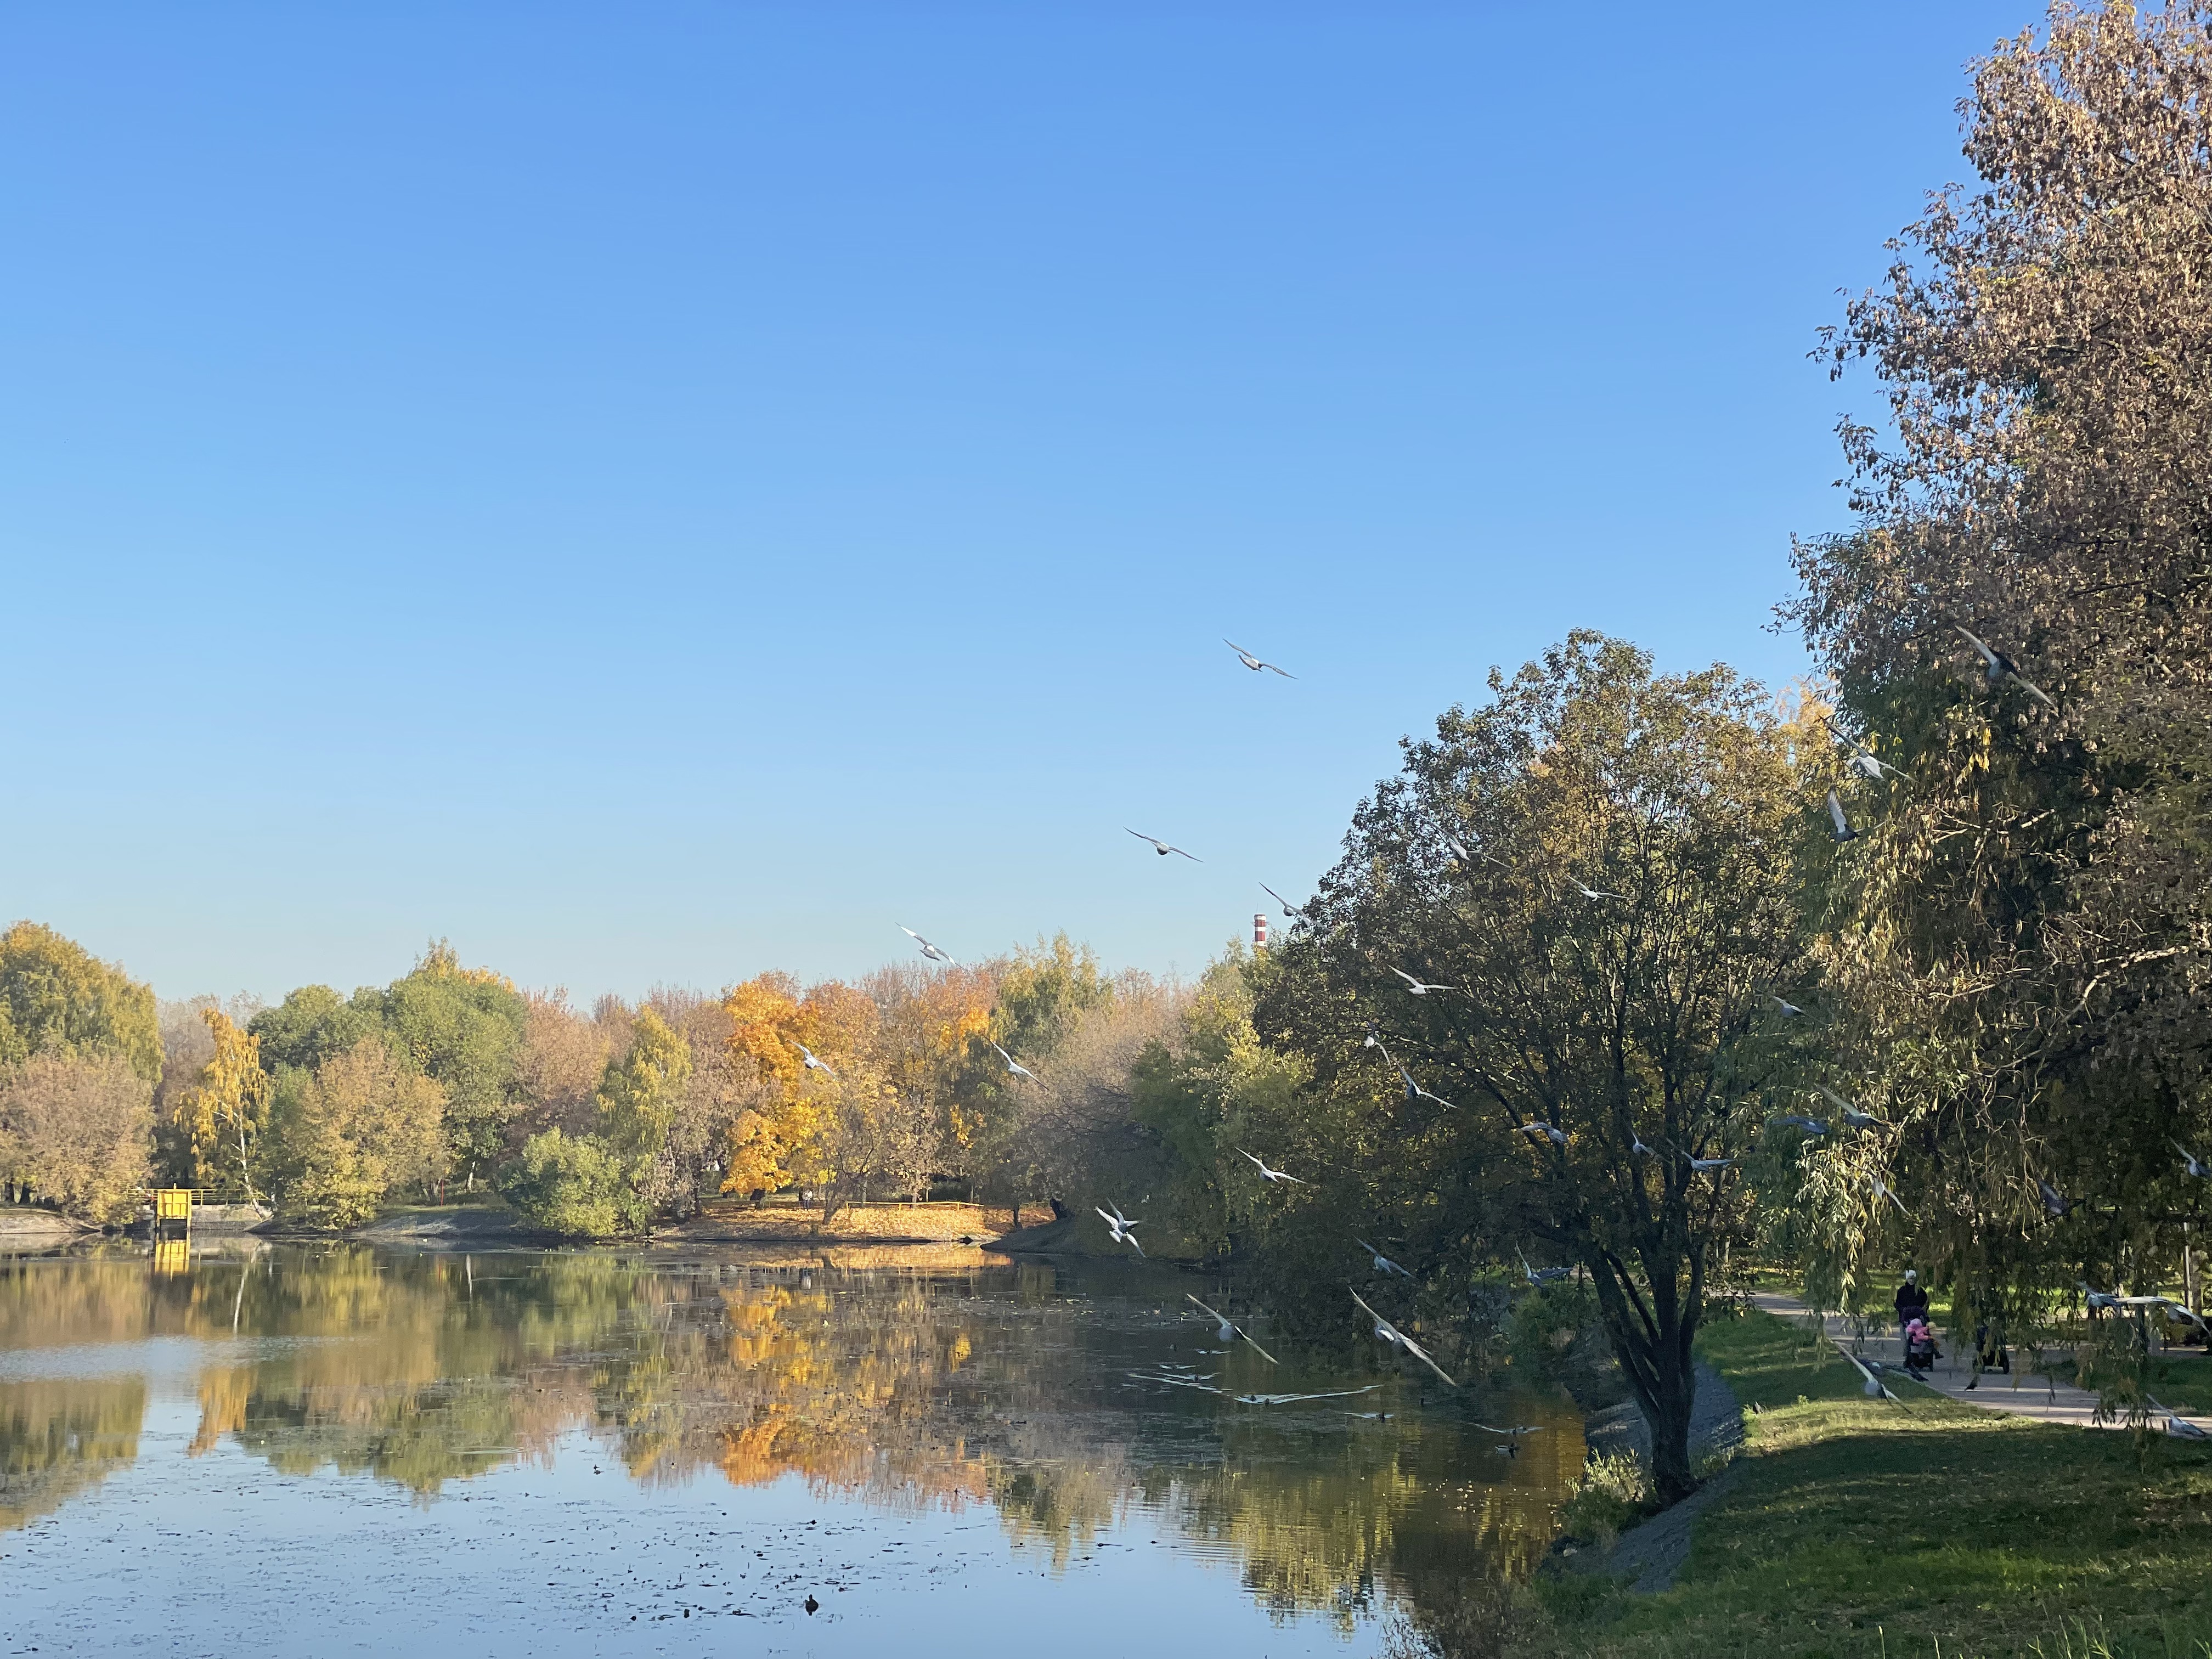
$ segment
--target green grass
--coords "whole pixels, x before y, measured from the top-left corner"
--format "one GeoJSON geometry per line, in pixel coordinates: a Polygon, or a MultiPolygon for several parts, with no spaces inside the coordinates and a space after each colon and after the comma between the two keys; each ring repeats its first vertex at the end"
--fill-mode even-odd
{"type": "Polygon", "coordinates": [[[1674,1590],[1640,1597],[1599,1578],[1547,1579],[1539,1586],[1541,1613],[1517,1645],[1526,1655],[1599,1659],[1749,1656],[1772,1659],[2212,1659],[2212,1448],[2161,1439],[2140,1466],[2131,1436],[2027,1423],[1915,1391],[1900,1405],[1864,1400],[1855,1370],[1784,1322],[1757,1313],[1710,1327],[1699,1346],[1758,1414],[1748,1419],[1748,1444],[1730,1483],[1698,1522],[1688,1561],[1674,1590]]]}

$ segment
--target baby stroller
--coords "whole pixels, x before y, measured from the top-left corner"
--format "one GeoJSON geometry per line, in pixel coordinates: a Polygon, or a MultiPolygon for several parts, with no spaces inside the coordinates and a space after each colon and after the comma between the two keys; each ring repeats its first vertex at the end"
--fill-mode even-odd
{"type": "Polygon", "coordinates": [[[1935,1360],[1941,1357],[1933,1330],[1923,1319],[1916,1318],[1907,1322],[1904,1330],[1905,1364],[1907,1373],[1924,1379],[1933,1367],[1935,1360]]]}

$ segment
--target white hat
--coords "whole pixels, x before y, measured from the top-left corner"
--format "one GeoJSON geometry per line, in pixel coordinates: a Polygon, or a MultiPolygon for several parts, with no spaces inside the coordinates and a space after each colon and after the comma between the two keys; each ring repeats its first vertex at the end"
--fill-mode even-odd
{"type": "Polygon", "coordinates": [[[1917,1270],[1907,1269],[1904,1275],[1905,1280],[1908,1283],[1917,1282],[1917,1270]]]}

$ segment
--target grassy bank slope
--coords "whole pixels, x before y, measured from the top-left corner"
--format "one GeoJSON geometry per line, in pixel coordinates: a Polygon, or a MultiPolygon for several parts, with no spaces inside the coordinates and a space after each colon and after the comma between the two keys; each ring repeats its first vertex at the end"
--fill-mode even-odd
{"type": "Polygon", "coordinates": [[[1758,1415],[1748,1421],[1748,1447],[1726,1489],[1697,1526],[1692,1553],[1674,1590],[1638,1597],[1601,1580],[1571,1579],[1540,1585],[1545,1616],[1521,1647],[1527,1655],[1599,1659],[1753,1656],[1762,1659],[1984,1659],[2038,1654],[2046,1659],[2212,1659],[2212,1447],[2160,1440],[2140,1468],[2130,1436],[2027,1424],[1913,1392],[1901,1406],[1863,1400],[1856,1375],[1782,1321],[1757,1314],[1710,1327],[1700,1347],[1758,1415]]]}

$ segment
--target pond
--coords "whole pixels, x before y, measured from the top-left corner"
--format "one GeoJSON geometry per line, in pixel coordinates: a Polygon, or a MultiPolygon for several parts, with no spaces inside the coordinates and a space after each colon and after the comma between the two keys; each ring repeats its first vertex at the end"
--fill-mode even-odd
{"type": "Polygon", "coordinates": [[[1056,1654],[1372,1655],[1392,1620],[1532,1566],[1583,1451],[1578,1421],[1558,1401],[1426,1385],[1372,1364],[1224,1349],[1184,1294],[1231,1293],[1218,1281],[1138,1263],[1032,1264],[971,1249],[442,1253],[232,1241],[0,1260],[0,1652],[645,1654],[945,1655],[1049,1644],[1056,1654]],[[1534,1426],[1508,1443],[1478,1423],[1534,1426]]]}

